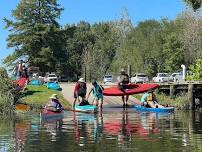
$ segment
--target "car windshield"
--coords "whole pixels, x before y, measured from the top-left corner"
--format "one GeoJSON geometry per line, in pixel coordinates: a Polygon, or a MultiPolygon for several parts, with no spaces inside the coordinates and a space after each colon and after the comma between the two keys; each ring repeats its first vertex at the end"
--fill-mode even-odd
{"type": "Polygon", "coordinates": [[[147,75],[143,74],[139,74],[136,76],[141,77],[147,77],[147,75]]]}
{"type": "Polygon", "coordinates": [[[103,77],[105,78],[112,78],[112,76],[108,75],[106,76],[103,77]]]}
{"type": "Polygon", "coordinates": [[[52,74],[47,77],[56,77],[56,75],[52,74]]]}
{"type": "Polygon", "coordinates": [[[165,73],[163,73],[158,75],[161,77],[169,77],[169,74],[165,73]]]}

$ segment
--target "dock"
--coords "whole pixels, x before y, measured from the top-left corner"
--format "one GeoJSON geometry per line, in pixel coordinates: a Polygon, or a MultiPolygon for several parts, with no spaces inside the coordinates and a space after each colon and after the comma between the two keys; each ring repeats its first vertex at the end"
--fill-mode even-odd
{"type": "Polygon", "coordinates": [[[199,99],[201,105],[202,99],[202,81],[183,81],[185,82],[175,83],[160,83],[160,88],[157,90],[160,92],[162,92],[169,96],[171,97],[169,98],[173,98],[177,95],[183,94],[187,94],[188,96],[188,100],[190,101],[191,109],[194,110],[195,110],[196,105],[195,104],[195,99],[199,99]]]}
{"type": "MultiPolygon", "coordinates": [[[[62,93],[65,99],[70,102],[71,106],[73,103],[74,99],[73,95],[75,84],[76,83],[61,83],[60,85],[62,89],[62,93]]],[[[120,108],[123,104],[121,96],[104,96],[103,106],[112,105],[120,106],[120,108]]],[[[139,100],[138,100],[132,96],[129,96],[128,104],[130,105],[134,105],[135,103],[138,104],[139,102],[139,100]]],[[[114,86],[116,85],[112,83],[110,84],[101,84],[104,88],[108,88],[109,87],[114,86]]],[[[89,83],[87,83],[87,96],[89,92],[92,87],[93,86],[89,83]]],[[[91,94],[88,101],[90,102],[88,103],[92,103],[92,102],[94,98],[92,92],[91,94]]]]}

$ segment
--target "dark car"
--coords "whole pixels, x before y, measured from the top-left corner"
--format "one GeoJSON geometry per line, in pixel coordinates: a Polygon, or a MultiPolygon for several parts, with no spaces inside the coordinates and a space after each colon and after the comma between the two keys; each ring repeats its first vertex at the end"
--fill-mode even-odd
{"type": "Polygon", "coordinates": [[[68,82],[68,80],[69,80],[67,76],[63,75],[59,76],[59,82],[68,82]]]}

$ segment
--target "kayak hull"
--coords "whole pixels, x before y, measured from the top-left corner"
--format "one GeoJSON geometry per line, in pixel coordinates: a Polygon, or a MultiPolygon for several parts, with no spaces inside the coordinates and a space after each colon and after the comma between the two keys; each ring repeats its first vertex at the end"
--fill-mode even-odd
{"type": "Polygon", "coordinates": [[[95,113],[99,110],[98,109],[96,106],[92,105],[85,105],[83,106],[75,105],[75,111],[89,113],[95,113]]]}
{"type": "Polygon", "coordinates": [[[148,91],[150,89],[155,89],[159,87],[159,85],[157,84],[147,83],[149,84],[131,84],[127,85],[127,88],[129,89],[126,89],[123,91],[118,88],[119,87],[115,87],[105,88],[103,91],[103,95],[108,96],[118,96],[129,95],[141,93],[148,91]]]}
{"type": "Polygon", "coordinates": [[[55,90],[59,90],[60,89],[60,85],[58,83],[54,82],[51,82],[47,83],[47,88],[50,89],[55,90]]]}
{"type": "Polygon", "coordinates": [[[164,113],[162,112],[169,113],[174,112],[174,107],[170,107],[160,108],[149,108],[142,106],[138,105],[134,105],[134,109],[138,111],[147,112],[160,112],[164,113]]]}
{"type": "Polygon", "coordinates": [[[62,119],[64,116],[64,111],[58,112],[51,111],[46,109],[43,109],[40,114],[40,119],[43,121],[55,119],[62,119]]]}

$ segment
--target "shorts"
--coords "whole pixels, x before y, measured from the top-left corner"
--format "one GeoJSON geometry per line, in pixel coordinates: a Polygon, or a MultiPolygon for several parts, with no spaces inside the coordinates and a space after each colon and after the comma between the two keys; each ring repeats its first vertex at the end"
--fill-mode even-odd
{"type": "Polygon", "coordinates": [[[78,94],[78,95],[77,97],[76,93],[74,93],[74,97],[76,100],[78,96],[82,98],[85,98],[85,95],[83,94],[78,94]]]}
{"type": "Polygon", "coordinates": [[[101,96],[102,95],[98,96],[95,96],[95,100],[102,100],[103,102],[103,95],[101,96]]]}

